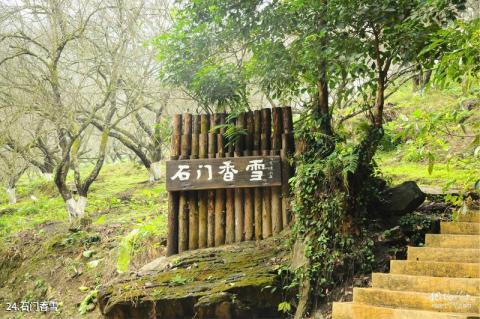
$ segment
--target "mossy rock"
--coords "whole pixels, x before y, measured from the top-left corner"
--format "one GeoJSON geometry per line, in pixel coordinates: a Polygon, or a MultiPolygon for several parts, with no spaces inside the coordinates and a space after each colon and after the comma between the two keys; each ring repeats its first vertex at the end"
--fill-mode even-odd
{"type": "Polygon", "coordinates": [[[127,277],[121,278],[102,287],[99,294],[99,307],[106,318],[149,318],[154,314],[153,318],[223,318],[227,319],[244,318],[282,318],[277,311],[278,304],[283,301],[281,282],[278,273],[278,268],[289,263],[289,253],[284,245],[285,237],[278,237],[258,242],[247,242],[215,248],[201,249],[169,257],[158,264],[158,268],[148,267],[148,272],[131,274],[127,277]]]}

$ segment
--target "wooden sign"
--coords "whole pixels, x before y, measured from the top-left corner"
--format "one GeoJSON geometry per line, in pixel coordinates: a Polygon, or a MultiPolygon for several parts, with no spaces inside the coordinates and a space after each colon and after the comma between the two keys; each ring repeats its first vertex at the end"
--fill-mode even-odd
{"type": "Polygon", "coordinates": [[[278,186],[282,185],[281,170],[281,163],[280,156],[247,156],[243,157],[230,157],[210,159],[178,160],[167,161],[166,166],[166,186],[168,191],[198,190],[205,189],[236,188],[278,186]]]}

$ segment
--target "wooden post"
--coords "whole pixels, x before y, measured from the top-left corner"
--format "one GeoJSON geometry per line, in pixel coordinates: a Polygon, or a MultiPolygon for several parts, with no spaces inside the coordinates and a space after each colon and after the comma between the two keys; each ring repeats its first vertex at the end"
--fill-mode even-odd
{"type": "MultiPolygon", "coordinates": [[[[232,244],[235,240],[235,193],[233,189],[225,189],[226,197],[226,207],[225,242],[227,244],[232,244]]],[[[232,143],[229,143],[228,147],[226,151],[226,156],[231,158],[234,154],[233,151],[234,149],[232,143]]],[[[228,122],[228,124],[233,124],[232,122],[228,122]]]]}
{"type": "MultiPolygon", "coordinates": [[[[208,211],[208,191],[198,191],[199,201],[199,240],[198,244],[199,248],[203,248],[207,247],[207,233],[208,225],[207,227],[208,211]]],[[[202,114],[200,118],[200,127],[199,150],[199,159],[207,158],[208,150],[208,140],[209,118],[209,114],[202,114]]],[[[204,174],[207,172],[201,172],[204,174]]]]}
{"type": "MultiPolygon", "coordinates": [[[[208,196],[207,217],[207,247],[215,247],[215,199],[216,191],[212,190],[207,192],[208,196]]],[[[212,129],[218,124],[216,115],[212,114],[210,117],[210,129],[208,135],[208,158],[216,158],[217,140],[216,134],[212,129]]]]}
{"type": "MultiPolygon", "coordinates": [[[[215,246],[221,245],[225,243],[225,209],[226,211],[225,202],[225,189],[216,189],[215,208],[215,246]]],[[[217,157],[220,158],[224,157],[225,153],[224,137],[225,129],[222,127],[217,135],[217,157]]],[[[218,124],[225,124],[225,113],[216,114],[219,118],[218,124]]]]}
{"type": "MultiPolygon", "coordinates": [[[[235,242],[239,242],[243,241],[244,237],[244,193],[242,188],[236,188],[234,197],[235,203],[235,242]]],[[[236,142],[235,146],[235,150],[234,157],[241,157],[243,152],[244,146],[244,135],[240,134],[236,142]]],[[[245,128],[245,112],[238,115],[236,121],[236,125],[237,129],[242,130],[245,128]]]]}
{"type": "MultiPolygon", "coordinates": [[[[244,214],[245,218],[244,222],[245,240],[252,240],[254,237],[254,190],[251,188],[245,188],[244,191],[244,214]]],[[[248,156],[252,155],[253,146],[254,130],[254,121],[253,112],[246,113],[246,118],[247,134],[245,138],[245,146],[243,154],[244,156],[248,156]]]]}
{"type": "MultiPolygon", "coordinates": [[[[198,191],[190,191],[189,194],[189,250],[198,249],[199,237],[199,219],[198,196],[198,191]]],[[[199,151],[199,145],[200,123],[200,115],[194,115],[192,125],[191,146],[191,150],[190,159],[198,159],[199,151]]],[[[191,172],[191,174],[195,174],[197,172],[191,172]]]]}
{"type": "MultiPolygon", "coordinates": [[[[178,253],[178,230],[179,196],[179,192],[169,192],[168,197],[168,225],[167,248],[167,256],[170,256],[174,254],[178,253]]],[[[179,114],[173,116],[172,129],[171,147],[171,151],[170,160],[177,160],[181,152],[181,143],[182,121],[182,116],[179,114]]]]}
{"type": "Polygon", "coordinates": [[[226,192],[226,217],[225,242],[226,244],[230,244],[234,242],[235,240],[235,194],[233,189],[228,189],[224,192],[226,192]]]}
{"type": "MultiPolygon", "coordinates": [[[[262,222],[262,235],[264,239],[270,237],[272,234],[272,227],[271,204],[271,188],[265,187],[263,190],[262,222]]],[[[270,148],[271,126],[271,109],[262,109],[261,115],[262,121],[261,145],[262,155],[266,156],[270,154],[270,148]]]]}
{"type": "MultiPolygon", "coordinates": [[[[188,227],[189,223],[189,213],[188,192],[181,191],[180,195],[179,204],[179,252],[187,251],[189,241],[188,237],[189,233],[188,227]]],[[[183,133],[181,139],[181,154],[180,159],[188,159],[190,155],[191,149],[191,125],[192,115],[187,113],[183,115],[183,133]]]]}
{"type": "MultiPolygon", "coordinates": [[[[277,234],[283,229],[282,218],[282,201],[281,197],[282,189],[281,187],[271,187],[271,203],[272,225],[272,230],[273,234],[277,234]]],[[[280,155],[281,144],[282,134],[282,117],[281,108],[273,108],[272,111],[273,127],[271,138],[271,155],[280,155]]]]}
{"type": "Polygon", "coordinates": [[[292,111],[290,107],[284,107],[282,110],[283,125],[282,144],[281,154],[280,152],[282,163],[282,219],[283,227],[286,228],[289,224],[291,219],[290,212],[290,193],[291,195],[290,187],[288,182],[293,173],[293,169],[289,162],[290,157],[294,155],[293,154],[295,149],[293,126],[292,111]]]}
{"type": "MultiPolygon", "coordinates": [[[[254,188],[254,214],[255,236],[255,240],[261,240],[263,235],[262,226],[262,211],[263,199],[262,201],[263,193],[262,188],[254,188]]],[[[261,155],[261,130],[262,126],[261,119],[261,110],[254,110],[254,128],[253,151],[253,155],[261,155]]]]}

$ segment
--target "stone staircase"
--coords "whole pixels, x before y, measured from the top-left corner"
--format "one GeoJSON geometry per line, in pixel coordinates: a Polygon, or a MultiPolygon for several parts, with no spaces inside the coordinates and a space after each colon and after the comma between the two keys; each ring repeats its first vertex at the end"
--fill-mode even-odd
{"type": "Polygon", "coordinates": [[[372,274],[372,288],[354,288],[353,295],[353,303],[333,303],[333,319],[480,319],[480,211],[471,211],[466,214],[461,214],[458,221],[453,223],[441,223],[441,234],[427,234],[425,247],[408,247],[408,259],[404,261],[392,260],[389,274],[377,273],[372,274]]]}

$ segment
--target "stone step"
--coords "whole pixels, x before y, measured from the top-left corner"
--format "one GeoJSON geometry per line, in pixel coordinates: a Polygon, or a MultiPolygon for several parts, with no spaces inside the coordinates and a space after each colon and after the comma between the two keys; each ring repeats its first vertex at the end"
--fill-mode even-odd
{"type": "Polygon", "coordinates": [[[476,235],[480,234],[480,223],[462,222],[441,222],[440,228],[442,234],[457,234],[472,235],[476,235]]]}
{"type": "Polygon", "coordinates": [[[395,274],[401,274],[419,276],[443,277],[464,278],[480,278],[480,263],[470,263],[448,262],[420,261],[400,260],[390,260],[390,273],[395,274]]]}
{"type": "Polygon", "coordinates": [[[424,247],[414,247],[410,246],[408,249],[407,260],[422,261],[452,262],[473,263],[480,263],[480,249],[454,248],[446,248],[424,247]]]}
{"type": "Polygon", "coordinates": [[[480,315],[472,313],[470,314],[448,313],[444,313],[428,311],[397,308],[381,307],[358,303],[333,303],[332,319],[480,319],[480,315]]]}
{"type": "Polygon", "coordinates": [[[426,234],[425,243],[427,247],[450,248],[469,248],[480,249],[480,235],[466,235],[444,234],[426,234]]]}
{"type": "Polygon", "coordinates": [[[374,306],[413,309],[441,312],[464,313],[480,313],[480,297],[467,295],[454,295],[438,293],[426,293],[407,291],[395,291],[383,289],[369,288],[354,288],[353,293],[353,302],[367,304],[374,306]]]}
{"type": "Polygon", "coordinates": [[[466,213],[459,213],[458,216],[458,222],[459,222],[480,223],[480,211],[469,211],[466,213]]]}
{"type": "Polygon", "coordinates": [[[456,278],[440,277],[418,276],[395,274],[373,273],[372,276],[372,287],[374,288],[404,291],[410,291],[432,293],[439,293],[457,295],[469,295],[480,296],[480,278],[456,278]]]}

